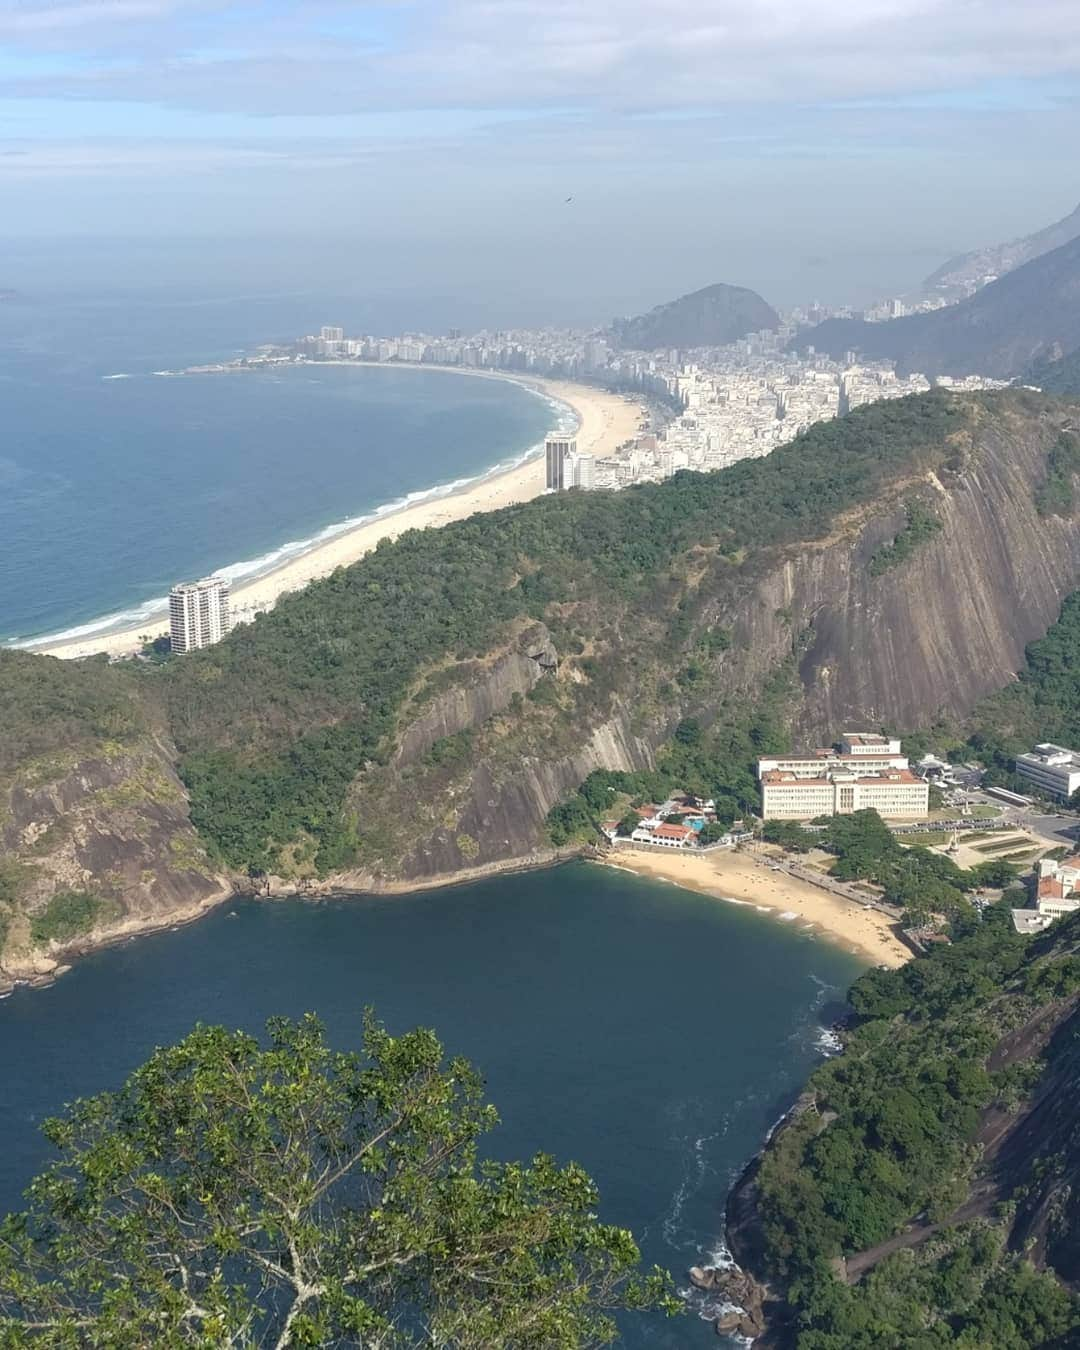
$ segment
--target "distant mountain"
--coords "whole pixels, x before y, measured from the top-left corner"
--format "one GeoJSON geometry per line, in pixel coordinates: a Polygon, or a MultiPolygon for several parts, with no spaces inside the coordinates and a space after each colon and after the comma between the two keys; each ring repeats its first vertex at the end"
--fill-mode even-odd
{"type": "Polygon", "coordinates": [[[779,328],[779,317],[769,304],[752,290],[724,284],[715,284],[655,308],[645,315],[615,321],[608,335],[612,345],[623,349],[646,350],[724,346],[754,332],[779,328]]]}
{"type": "Polygon", "coordinates": [[[1080,236],[1080,205],[1072,213],[1063,219],[1033,234],[1003,244],[988,246],[952,258],[925,280],[923,287],[926,292],[947,291],[981,282],[987,276],[1000,277],[1080,236]]]}
{"type": "Polygon", "coordinates": [[[1080,348],[1067,354],[1043,357],[1033,363],[1021,377],[1022,382],[1038,386],[1047,393],[1061,396],[1080,397],[1080,348]]]}
{"type": "Polygon", "coordinates": [[[792,346],[810,346],[836,357],[851,349],[868,359],[893,360],[901,372],[919,371],[931,376],[977,374],[1009,379],[1024,372],[1037,358],[1080,348],[1080,237],[1028,263],[954,306],[880,323],[857,320],[830,320],[797,336],[792,346]]]}

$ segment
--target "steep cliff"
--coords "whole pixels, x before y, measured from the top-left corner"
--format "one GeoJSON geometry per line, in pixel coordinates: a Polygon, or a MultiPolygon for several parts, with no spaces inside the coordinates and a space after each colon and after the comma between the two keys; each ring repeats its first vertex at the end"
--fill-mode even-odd
{"type": "Polygon", "coordinates": [[[213,649],[149,670],[0,653],[0,693],[10,717],[0,749],[1,913],[7,918],[4,962],[32,962],[66,942],[199,909],[235,880],[263,872],[282,885],[399,886],[551,857],[544,815],[594,768],[645,769],[685,717],[708,726],[723,706],[751,706],[780,668],[796,677],[785,710],[797,740],[828,738],[848,722],[911,729],[941,716],[958,716],[1015,676],[1027,642],[1043,634],[1080,578],[1080,531],[1071,513],[1039,515],[1036,499],[1053,449],[1076,409],[1022,390],[968,398],[942,393],[870,407],[812,431],[767,458],[627,492],[553,496],[437,531],[415,532],[281,604],[213,649]],[[83,898],[33,925],[55,893],[83,898]]]}
{"type": "Polygon", "coordinates": [[[83,748],[80,753],[40,759],[10,780],[0,801],[0,878],[7,902],[0,906],[0,984],[50,973],[67,952],[194,916],[232,891],[231,881],[212,866],[189,820],[186,794],[175,770],[175,748],[148,735],[122,743],[106,742],[83,748]]]}

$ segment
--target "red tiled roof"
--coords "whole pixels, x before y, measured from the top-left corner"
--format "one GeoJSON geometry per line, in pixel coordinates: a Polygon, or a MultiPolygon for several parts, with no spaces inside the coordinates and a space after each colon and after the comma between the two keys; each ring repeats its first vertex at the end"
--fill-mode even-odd
{"type": "Polygon", "coordinates": [[[1037,894],[1039,898],[1048,898],[1065,899],[1065,888],[1061,881],[1053,877],[1042,877],[1038,883],[1037,894]]]}
{"type": "Polygon", "coordinates": [[[652,833],[655,837],[684,839],[689,836],[695,833],[692,828],[681,825],[662,824],[653,828],[652,833]]]}

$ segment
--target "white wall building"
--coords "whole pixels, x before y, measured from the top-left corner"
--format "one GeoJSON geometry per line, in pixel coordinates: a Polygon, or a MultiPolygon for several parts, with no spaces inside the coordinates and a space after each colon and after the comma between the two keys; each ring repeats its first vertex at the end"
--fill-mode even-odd
{"type": "Polygon", "coordinates": [[[910,771],[908,759],[900,753],[900,741],[873,733],[845,732],[837,748],[821,748],[808,755],[761,758],[756,768],[762,789],[762,819],[808,820],[823,815],[847,814],[869,808],[888,818],[925,818],[929,812],[929,785],[910,771]]]}
{"type": "Polygon", "coordinates": [[[1029,782],[1041,793],[1062,800],[1068,800],[1080,786],[1080,755],[1069,749],[1050,743],[1041,743],[1031,752],[1017,756],[1015,764],[1017,774],[1029,782]]]}
{"type": "Polygon", "coordinates": [[[170,639],[172,652],[182,653],[212,645],[220,640],[230,629],[229,583],[222,578],[208,577],[195,582],[182,583],[173,587],[169,595],[170,639]]]}

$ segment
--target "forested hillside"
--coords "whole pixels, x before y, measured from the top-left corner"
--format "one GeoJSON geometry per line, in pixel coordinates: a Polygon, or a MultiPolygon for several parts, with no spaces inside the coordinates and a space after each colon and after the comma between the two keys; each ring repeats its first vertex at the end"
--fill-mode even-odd
{"type": "Polygon", "coordinates": [[[758,293],[748,289],[720,283],[707,287],[655,308],[644,315],[616,321],[608,335],[613,345],[626,349],[653,351],[662,348],[680,349],[724,346],[754,332],[777,329],[780,316],[758,293]]]}
{"type": "MultiPolygon", "coordinates": [[[[414,532],[300,594],[288,597],[268,616],[216,647],[169,665],[160,681],[197,825],[231,867],[279,869],[281,852],[301,838],[320,872],[345,867],[362,849],[363,824],[342,815],[348,785],[366,763],[384,756],[397,711],[422,669],[482,656],[514,620],[546,618],[561,652],[583,654],[619,630],[605,665],[580,663],[585,678],[548,691],[565,715],[587,725],[637,643],[653,644],[672,623],[663,615],[692,555],[715,573],[737,577],[767,548],[819,538],[839,511],[869,499],[900,465],[912,469],[948,455],[948,437],[965,426],[965,409],[945,394],[868,407],[852,418],[820,425],[765,459],[745,461],[720,474],[680,474],[670,481],[625,492],[544,498],[435,531],[414,532]],[[634,612],[641,620],[623,626],[619,620],[634,612]]],[[[706,673],[688,655],[681,678],[689,685],[706,673]]],[[[685,595],[684,640],[693,629],[693,596],[685,595]]]]}
{"type": "Polygon", "coordinates": [[[897,971],[873,970],[850,991],[857,1022],[845,1033],[845,1052],[815,1072],[795,1114],[775,1136],[731,1203],[735,1252],[790,1302],[773,1304],[773,1342],[810,1350],[912,1350],[953,1345],[1011,1350],[1076,1344],[1080,1336],[1080,1213],[1069,1200],[1080,1177],[1080,1126],[1071,1105],[1080,1082],[1080,915],[1033,939],[1018,937],[1003,905],[956,929],[954,946],[940,947],[897,971]]]}
{"type": "MultiPolygon", "coordinates": [[[[1070,406],[1014,390],[972,397],[941,392],[867,407],[810,431],[768,457],[616,493],[564,493],[384,544],[358,564],[281,601],[274,610],[212,648],[158,665],[69,664],[19,653],[0,653],[7,732],[0,761],[0,915],[7,934],[0,971],[36,971],[52,936],[95,937],[114,922],[142,926],[194,915],[248,874],[282,888],[331,884],[374,889],[552,857],[544,817],[593,772],[658,772],[722,796],[729,817],[752,808],[754,752],[856,723],[914,726],[942,714],[958,720],[1021,665],[1024,643],[1045,633],[1080,575],[1080,548],[1069,503],[1055,487],[1051,514],[1038,514],[1048,483],[1068,478],[1070,406]]],[[[577,835],[572,805],[562,842],[577,835]]]]}

